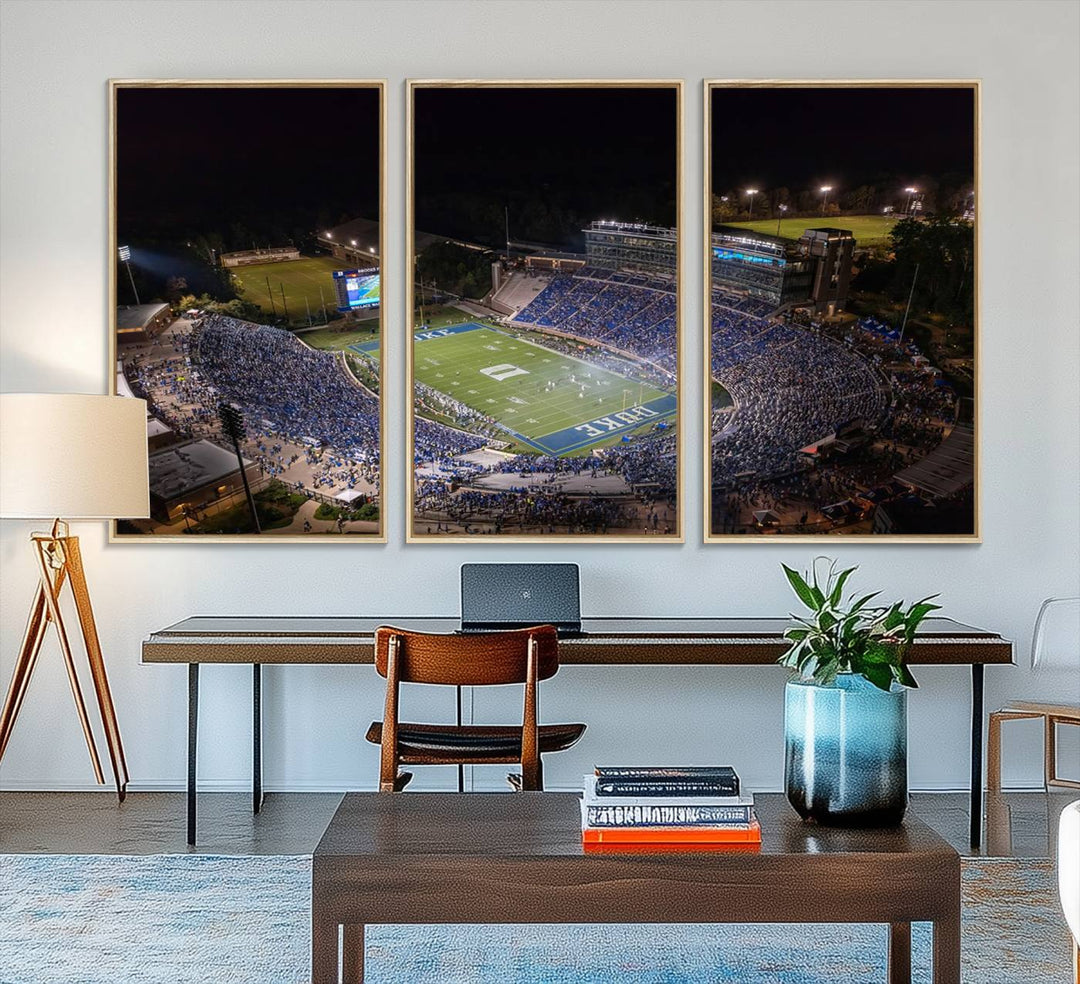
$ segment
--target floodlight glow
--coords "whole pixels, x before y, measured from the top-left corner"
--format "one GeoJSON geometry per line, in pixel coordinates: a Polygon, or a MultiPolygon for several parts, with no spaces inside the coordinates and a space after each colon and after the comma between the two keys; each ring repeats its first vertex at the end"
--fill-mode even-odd
{"type": "Polygon", "coordinates": [[[130,247],[125,245],[118,248],[119,261],[126,262],[130,261],[131,255],[130,247]]]}
{"type": "Polygon", "coordinates": [[[757,194],[758,193],[758,189],[746,189],[746,194],[751,195],[757,194]]]}
{"type": "Polygon", "coordinates": [[[910,194],[914,194],[918,193],[918,189],[914,187],[908,187],[903,190],[910,194]]]}
{"type": "Polygon", "coordinates": [[[334,238],[332,232],[328,231],[327,230],[324,234],[326,238],[330,239],[334,238]]]}
{"type": "Polygon", "coordinates": [[[823,193],[827,193],[832,190],[832,186],[821,186],[819,190],[823,193]]]}

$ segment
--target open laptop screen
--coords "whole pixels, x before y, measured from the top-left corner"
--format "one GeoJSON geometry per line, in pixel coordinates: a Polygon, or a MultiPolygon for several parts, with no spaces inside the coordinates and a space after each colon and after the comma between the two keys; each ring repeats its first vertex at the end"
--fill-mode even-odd
{"type": "Polygon", "coordinates": [[[462,628],[466,630],[524,627],[541,624],[552,624],[559,628],[572,631],[580,629],[579,569],[577,564],[546,563],[534,564],[494,564],[462,564],[461,569],[461,600],[462,628]]]}

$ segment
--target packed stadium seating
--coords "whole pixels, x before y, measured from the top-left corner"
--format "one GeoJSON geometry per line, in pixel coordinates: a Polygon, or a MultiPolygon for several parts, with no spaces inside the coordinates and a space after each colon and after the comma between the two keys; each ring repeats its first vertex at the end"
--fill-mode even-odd
{"type": "Polygon", "coordinates": [[[198,333],[197,359],[200,370],[225,399],[239,404],[250,417],[268,421],[276,431],[297,440],[306,439],[377,461],[379,434],[379,409],[377,400],[349,380],[334,354],[309,348],[288,331],[217,315],[206,318],[198,333]]]}
{"type": "Polygon", "coordinates": [[[793,471],[799,465],[799,450],[836,432],[840,427],[858,420],[864,427],[878,427],[887,408],[884,384],[866,359],[849,347],[822,334],[761,317],[761,303],[722,291],[712,292],[711,372],[734,399],[738,410],[713,414],[713,483],[722,486],[741,476],[767,477],[793,471]]]}
{"type": "Polygon", "coordinates": [[[515,323],[555,329],[585,338],[650,361],[671,372],[675,371],[677,358],[675,285],[671,281],[646,275],[607,271],[586,267],[571,275],[559,274],[553,277],[542,291],[511,320],[515,323]]]}

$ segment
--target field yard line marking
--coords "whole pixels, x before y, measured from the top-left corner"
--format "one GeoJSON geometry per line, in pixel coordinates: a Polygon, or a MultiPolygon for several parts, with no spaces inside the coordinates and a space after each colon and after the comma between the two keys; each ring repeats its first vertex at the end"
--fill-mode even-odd
{"type": "MultiPolygon", "coordinates": [[[[584,366],[593,371],[600,370],[632,383],[639,382],[610,369],[587,362],[573,355],[567,355],[542,345],[527,338],[516,336],[497,328],[486,326],[481,326],[497,334],[520,341],[524,344],[530,345],[542,351],[552,353],[562,358],[570,360],[584,366]]],[[[655,390],[658,387],[652,386],[655,390]]]]}
{"type": "MultiPolygon", "coordinates": [[[[564,370],[574,370],[574,364],[594,373],[631,386],[646,386],[650,391],[661,394],[639,404],[648,407],[671,402],[667,409],[660,410],[657,416],[634,423],[627,423],[607,433],[605,437],[621,434],[638,428],[650,421],[658,422],[675,414],[676,398],[674,394],[666,393],[654,384],[631,378],[604,366],[595,365],[577,357],[558,352],[520,335],[514,335],[490,325],[469,322],[463,324],[414,333],[414,341],[432,341],[480,330],[484,330],[504,338],[555,356],[560,360],[572,364],[563,366],[564,370]]],[[[572,424],[537,438],[529,438],[511,428],[503,421],[496,421],[498,428],[541,454],[557,456],[584,449],[602,438],[590,436],[557,449],[543,442],[547,438],[573,431],[584,424],[622,411],[610,410],[605,413],[572,424]]],[[[568,393],[566,399],[555,399],[548,406],[558,414],[568,414],[574,403],[573,394],[568,393]]],[[[436,384],[433,388],[445,392],[436,384]]],[[[498,391],[484,389],[494,394],[498,391]]],[[[456,400],[452,393],[446,393],[456,400]]],[[[476,407],[485,413],[489,411],[476,407]]]]}

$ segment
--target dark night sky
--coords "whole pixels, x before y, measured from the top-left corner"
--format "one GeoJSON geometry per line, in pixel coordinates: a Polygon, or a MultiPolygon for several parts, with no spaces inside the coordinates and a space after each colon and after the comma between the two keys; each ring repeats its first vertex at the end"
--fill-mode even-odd
{"type": "Polygon", "coordinates": [[[377,217],[379,165],[379,93],[373,88],[308,88],[280,89],[130,88],[117,92],[118,190],[118,229],[121,240],[146,237],[163,239],[225,229],[238,220],[254,229],[315,224],[315,214],[377,217]]]}
{"type": "Polygon", "coordinates": [[[713,88],[712,93],[712,173],[714,191],[756,186],[763,189],[787,187],[793,192],[825,183],[851,189],[859,185],[950,174],[971,176],[974,168],[974,95],[971,88],[713,88]]]}
{"type": "Polygon", "coordinates": [[[595,218],[637,219],[671,225],[675,221],[676,175],[676,96],[673,88],[523,88],[421,89],[415,90],[416,226],[424,231],[460,235],[490,242],[501,236],[503,204],[510,204],[512,235],[528,238],[529,227],[552,243],[556,227],[566,230],[595,218]],[[526,218],[527,210],[537,218],[533,223],[526,218]]]}

